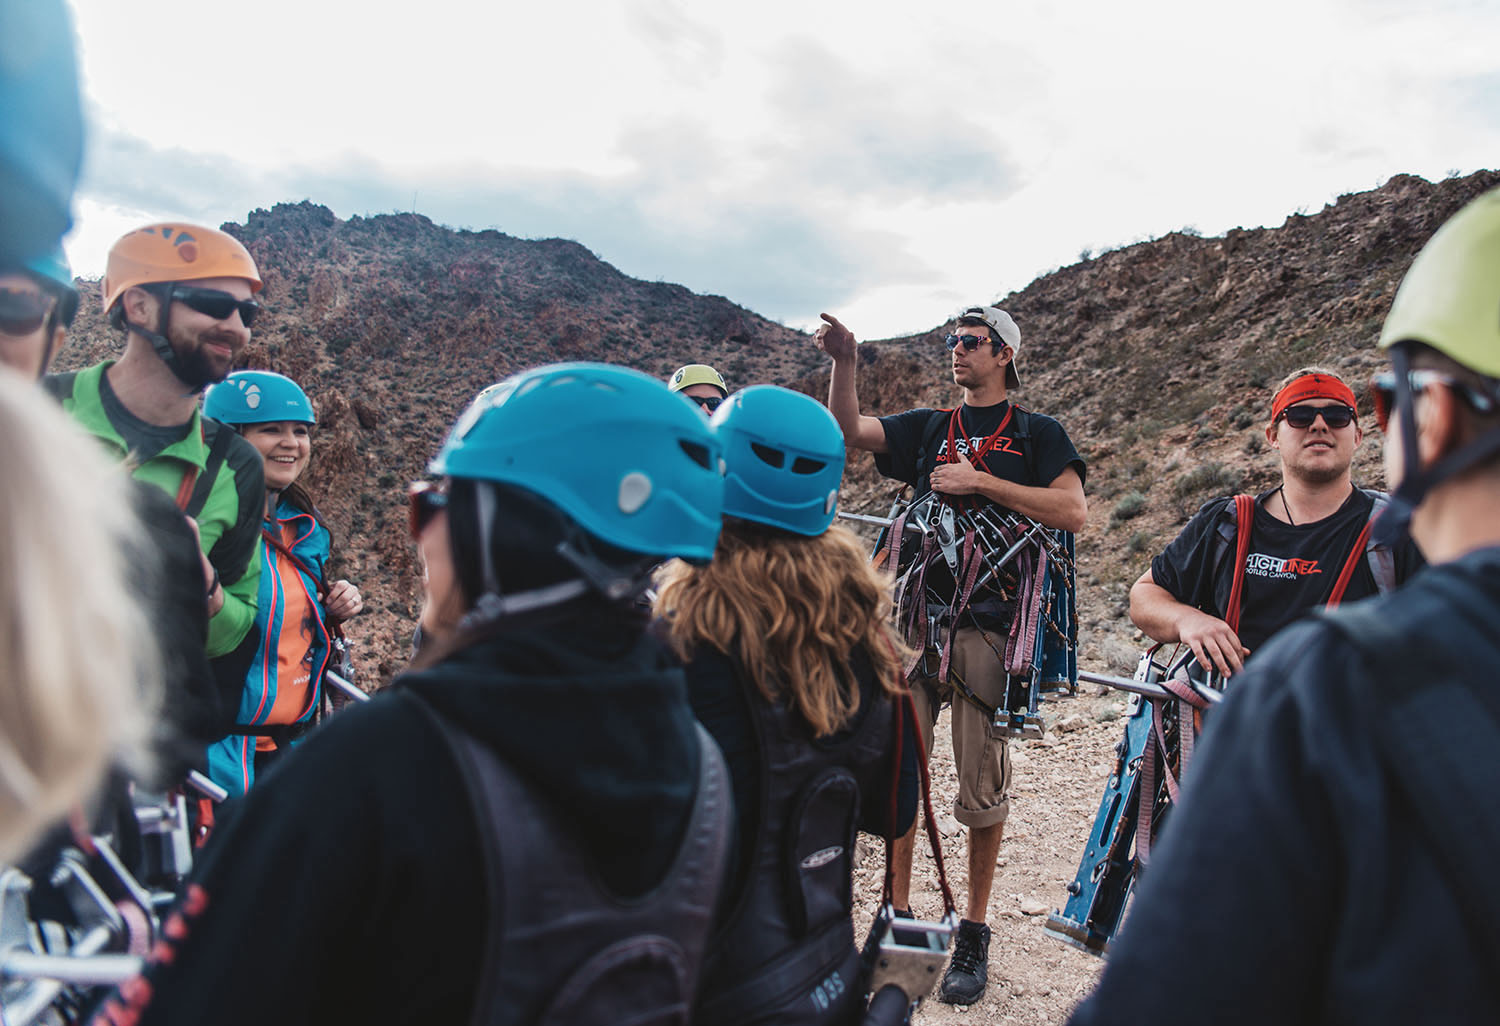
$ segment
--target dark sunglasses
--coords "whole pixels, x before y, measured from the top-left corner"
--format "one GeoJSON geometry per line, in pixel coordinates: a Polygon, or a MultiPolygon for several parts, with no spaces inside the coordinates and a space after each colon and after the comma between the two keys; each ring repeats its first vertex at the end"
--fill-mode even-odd
{"type": "Polygon", "coordinates": [[[955,350],[961,343],[966,351],[973,352],[982,344],[993,344],[997,347],[1006,344],[1002,341],[986,337],[976,336],[971,334],[959,335],[951,333],[945,336],[944,341],[948,350],[955,350]]]}
{"type": "Polygon", "coordinates": [[[0,290],[0,333],[15,336],[30,335],[41,327],[51,312],[56,302],[54,297],[28,290],[8,290],[0,290]]]}
{"type": "MultiPolygon", "coordinates": [[[[1500,404],[1495,398],[1435,370],[1418,369],[1408,372],[1408,380],[1412,394],[1416,395],[1435,384],[1442,384],[1450,388],[1477,413],[1484,414],[1494,411],[1500,404]]],[[[1372,378],[1369,388],[1376,421],[1382,431],[1386,431],[1389,419],[1396,407],[1396,377],[1393,371],[1385,371],[1372,378]]]]}
{"type": "Polygon", "coordinates": [[[417,540],[423,531],[436,515],[447,508],[449,497],[444,485],[430,481],[419,481],[411,484],[408,489],[409,512],[409,530],[413,540],[417,540]]]}
{"type": "Polygon", "coordinates": [[[1355,418],[1355,410],[1342,404],[1325,406],[1292,406],[1283,411],[1282,417],[1291,427],[1301,430],[1309,429],[1320,415],[1330,429],[1341,429],[1348,426],[1355,418]]]}
{"type": "Polygon", "coordinates": [[[170,298],[216,320],[227,320],[238,310],[243,325],[247,328],[251,327],[261,309],[261,305],[252,299],[240,300],[231,294],[221,290],[179,285],[171,287],[170,298]]]}
{"type": "Polygon", "coordinates": [[[688,398],[697,403],[707,411],[711,413],[715,411],[726,400],[721,397],[688,396],[688,398]]]}

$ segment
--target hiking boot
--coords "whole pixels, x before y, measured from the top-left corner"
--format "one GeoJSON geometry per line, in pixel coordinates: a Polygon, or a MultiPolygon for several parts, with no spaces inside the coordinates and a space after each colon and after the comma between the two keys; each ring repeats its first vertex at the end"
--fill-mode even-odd
{"type": "Polygon", "coordinates": [[[991,934],[990,928],[985,924],[961,919],[950,963],[941,984],[939,999],[946,1003],[958,1005],[971,1005],[983,996],[987,983],[988,950],[991,934]]]}

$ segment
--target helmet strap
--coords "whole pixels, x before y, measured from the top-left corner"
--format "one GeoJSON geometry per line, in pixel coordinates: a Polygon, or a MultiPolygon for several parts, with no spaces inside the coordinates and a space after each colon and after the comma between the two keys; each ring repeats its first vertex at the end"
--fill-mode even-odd
{"type": "Polygon", "coordinates": [[[1413,395],[1409,381],[1410,360],[1403,346],[1392,349],[1391,361],[1396,383],[1396,402],[1403,447],[1403,474],[1401,483],[1391,496],[1389,504],[1379,517],[1373,532],[1375,544],[1391,545],[1408,536],[1412,515],[1432,488],[1500,453],[1500,428],[1495,428],[1444,456],[1424,471],[1417,449],[1417,437],[1413,395]]]}
{"type": "Polygon", "coordinates": [[[629,601],[643,592],[649,579],[647,573],[626,571],[602,561],[588,551],[587,542],[576,537],[563,541],[556,549],[557,554],[577,568],[585,581],[607,599],[613,602],[629,601]]]}
{"type": "Polygon", "coordinates": [[[489,591],[480,596],[474,607],[460,622],[460,629],[466,631],[474,630],[508,617],[556,606],[587,593],[589,589],[589,584],[580,579],[573,579],[540,588],[508,595],[502,595],[489,591]]]}
{"type": "Polygon", "coordinates": [[[461,628],[475,629],[511,616],[543,609],[566,602],[584,594],[589,590],[589,582],[577,578],[513,594],[503,594],[494,569],[491,542],[491,533],[497,510],[497,503],[493,483],[486,481],[475,481],[475,491],[483,591],[472,609],[462,620],[461,628]]]}
{"type": "Polygon", "coordinates": [[[161,306],[159,317],[158,330],[154,332],[132,322],[128,318],[124,321],[127,331],[136,333],[147,340],[162,363],[185,385],[195,392],[205,387],[210,382],[191,380],[187,377],[181,361],[173,349],[167,337],[169,316],[173,299],[174,285],[168,284],[164,292],[159,295],[161,306]]]}

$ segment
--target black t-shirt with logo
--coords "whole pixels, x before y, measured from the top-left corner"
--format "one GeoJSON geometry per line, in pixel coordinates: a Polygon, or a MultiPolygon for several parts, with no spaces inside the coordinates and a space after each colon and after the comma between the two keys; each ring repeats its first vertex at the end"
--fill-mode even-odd
{"type": "MultiPolygon", "coordinates": [[[[1276,518],[1263,507],[1275,489],[1257,497],[1245,570],[1238,636],[1252,653],[1267,639],[1310,609],[1326,603],[1373,506],[1373,498],[1355,488],[1336,513],[1313,523],[1291,525],[1276,518]]],[[[1181,602],[1225,619],[1233,582],[1234,542],[1221,537],[1219,525],[1234,523],[1233,496],[1207,502],[1151,565],[1152,579],[1181,602]]],[[[1345,602],[1374,595],[1379,591],[1367,556],[1361,554],[1344,595],[1345,602]]],[[[1397,583],[1402,582],[1424,564],[1420,554],[1409,540],[1392,550],[1397,583]]]]}
{"type": "MultiPolygon", "coordinates": [[[[986,407],[961,406],[959,425],[952,425],[952,411],[921,408],[881,418],[889,452],[875,455],[876,467],[884,476],[905,482],[922,495],[930,491],[930,475],[935,466],[947,463],[949,430],[953,427],[954,447],[962,457],[981,449],[1004,423],[1005,429],[978,463],[988,474],[1025,486],[1047,487],[1070,465],[1083,481],[1087,466],[1060,424],[1050,417],[1026,411],[1028,438],[1022,438],[1015,414],[1005,421],[1011,409],[1009,401],[986,407]]],[[[984,629],[1003,629],[1011,622],[1016,582],[1011,574],[1002,574],[1002,578],[975,592],[966,615],[984,629]]],[[[940,558],[930,568],[926,581],[928,593],[950,601],[956,587],[946,563],[940,558]]]]}
{"type": "MultiPolygon", "coordinates": [[[[982,468],[996,477],[1026,486],[1047,487],[1070,465],[1083,481],[1087,467],[1060,423],[1050,417],[1027,411],[1035,475],[1030,472],[1014,415],[999,440],[981,461],[982,468]]],[[[875,455],[877,470],[883,475],[912,485],[919,495],[930,491],[929,475],[936,465],[947,462],[949,425],[953,411],[920,408],[881,418],[888,452],[875,455]],[[937,435],[931,452],[926,451],[928,441],[937,435]]],[[[983,445],[1011,412],[1008,400],[989,407],[960,406],[961,430],[954,430],[955,447],[963,456],[983,445]]]]}

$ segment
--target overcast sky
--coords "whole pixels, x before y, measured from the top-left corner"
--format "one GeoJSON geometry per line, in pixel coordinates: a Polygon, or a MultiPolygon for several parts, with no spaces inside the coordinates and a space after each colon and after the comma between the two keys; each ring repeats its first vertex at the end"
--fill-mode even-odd
{"type": "Polygon", "coordinates": [[[280,0],[235,4],[184,0],[74,0],[91,138],[69,251],[79,274],[99,275],[109,244],[126,229],[149,220],[243,221],[251,209],[310,198],[344,217],[414,209],[445,225],[576,240],[628,274],[719,294],[791,326],[808,327],[824,308],[839,313],[861,338],[928,330],[965,305],[993,300],[1090,250],[1112,248],[1188,226],[1212,236],[1236,226],[1272,225],[1405,171],[1434,179],[1500,162],[1500,5],[1486,0],[1272,0],[1228,6],[1185,0],[905,3],[787,0],[727,5],[670,0],[435,0],[397,4],[280,0]]]}

